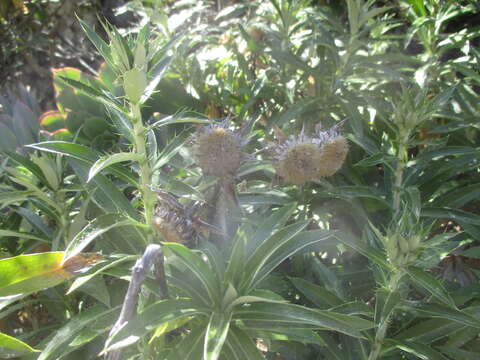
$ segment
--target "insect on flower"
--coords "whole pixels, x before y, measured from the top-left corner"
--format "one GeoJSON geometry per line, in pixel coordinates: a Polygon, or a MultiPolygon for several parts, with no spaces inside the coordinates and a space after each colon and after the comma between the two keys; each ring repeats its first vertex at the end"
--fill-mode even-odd
{"type": "Polygon", "coordinates": [[[162,191],[156,190],[158,201],[155,211],[154,223],[156,229],[165,241],[181,243],[189,247],[194,247],[201,237],[206,237],[211,231],[222,234],[221,230],[197,217],[193,214],[200,208],[201,204],[197,202],[188,208],[184,207],[172,194],[162,191]]]}

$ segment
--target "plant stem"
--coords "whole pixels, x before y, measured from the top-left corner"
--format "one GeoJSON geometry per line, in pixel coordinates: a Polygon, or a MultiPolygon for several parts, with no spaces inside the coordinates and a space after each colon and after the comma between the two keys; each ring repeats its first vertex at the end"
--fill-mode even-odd
{"type": "MultiPolygon", "coordinates": [[[[375,341],[372,347],[368,360],[375,360],[379,357],[382,347],[388,328],[390,317],[393,312],[393,309],[387,313],[389,314],[382,315],[375,335],[375,341]]],[[[388,284],[388,288],[391,293],[397,292],[399,286],[401,277],[403,276],[403,272],[396,270],[392,275],[388,284]]]]}
{"type": "Polygon", "coordinates": [[[403,178],[403,174],[407,164],[408,159],[407,148],[407,143],[409,135],[404,136],[400,136],[398,148],[397,159],[397,164],[395,172],[395,178],[393,190],[393,209],[394,215],[398,215],[400,208],[400,204],[402,189],[403,178]]]}
{"type": "MultiPolygon", "coordinates": [[[[146,132],[147,130],[143,124],[139,104],[132,104],[132,118],[134,134],[134,150],[136,154],[140,155],[139,166],[140,183],[139,188],[142,196],[142,200],[144,207],[144,214],[145,222],[152,230],[154,225],[154,208],[156,200],[156,193],[150,188],[151,182],[152,170],[149,163],[148,154],[146,148],[146,132]]],[[[150,244],[153,240],[153,233],[151,230],[147,238],[150,244]]]]}

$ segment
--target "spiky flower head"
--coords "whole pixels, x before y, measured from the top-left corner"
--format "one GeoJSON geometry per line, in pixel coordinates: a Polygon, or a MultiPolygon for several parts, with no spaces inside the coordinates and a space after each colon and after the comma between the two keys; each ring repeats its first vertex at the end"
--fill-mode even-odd
{"type": "Polygon", "coordinates": [[[272,146],[274,161],[274,166],[278,174],[287,182],[297,185],[302,185],[309,181],[317,180],[322,177],[334,175],[341,167],[345,160],[348,150],[348,145],[347,140],[337,131],[338,127],[334,127],[328,130],[322,132],[318,127],[312,137],[306,136],[303,131],[299,136],[291,136],[288,138],[278,139],[276,144],[272,146]]]}
{"type": "Polygon", "coordinates": [[[221,123],[205,126],[198,130],[194,140],[193,153],[197,164],[202,170],[205,175],[211,175],[219,177],[224,177],[233,176],[247,157],[242,151],[243,144],[240,136],[228,128],[228,122],[225,121],[221,123]]]}

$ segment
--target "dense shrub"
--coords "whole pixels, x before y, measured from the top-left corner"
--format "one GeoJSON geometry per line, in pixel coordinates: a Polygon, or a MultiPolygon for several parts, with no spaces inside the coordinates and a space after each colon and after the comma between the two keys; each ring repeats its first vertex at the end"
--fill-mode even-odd
{"type": "Polygon", "coordinates": [[[54,70],[55,108],[41,116],[25,89],[2,99],[0,141],[2,153],[0,231],[1,356],[28,359],[92,359],[104,355],[109,359],[476,359],[480,353],[478,275],[480,220],[479,214],[478,59],[479,29],[470,23],[478,10],[474,1],[410,1],[394,3],[375,1],[318,2],[273,0],[244,2],[130,2],[125,6],[141,24],[124,34],[106,23],[97,31],[83,19],[78,22],[104,61],[96,78],[72,67],[54,70]]]}

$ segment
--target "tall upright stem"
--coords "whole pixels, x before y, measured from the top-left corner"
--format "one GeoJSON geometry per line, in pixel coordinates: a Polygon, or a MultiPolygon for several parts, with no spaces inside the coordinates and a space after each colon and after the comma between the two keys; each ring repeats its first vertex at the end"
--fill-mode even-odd
{"type": "MultiPolygon", "coordinates": [[[[368,360],[375,360],[379,357],[382,347],[387,331],[392,311],[391,311],[385,315],[382,315],[378,326],[376,330],[375,339],[372,349],[368,358],[368,360]]],[[[400,283],[400,280],[402,276],[402,272],[397,270],[398,271],[393,272],[388,285],[389,293],[393,293],[397,291],[400,283]]]]}
{"type": "MultiPolygon", "coordinates": [[[[144,206],[144,216],[145,222],[152,230],[154,225],[154,208],[156,200],[156,194],[151,188],[152,170],[150,166],[146,146],[146,134],[147,130],[143,124],[142,117],[139,104],[132,104],[132,118],[134,134],[134,152],[140,156],[139,165],[139,170],[140,180],[139,189],[141,193],[144,206]]],[[[149,243],[153,242],[153,233],[151,230],[148,236],[149,243]]]]}
{"type": "Polygon", "coordinates": [[[400,142],[398,148],[397,160],[397,164],[395,172],[395,176],[393,192],[393,206],[394,214],[397,215],[400,209],[400,205],[402,189],[403,179],[404,170],[405,170],[408,159],[407,150],[407,146],[404,140],[404,138],[400,138],[400,142]]]}

